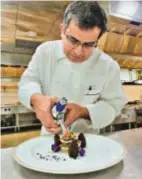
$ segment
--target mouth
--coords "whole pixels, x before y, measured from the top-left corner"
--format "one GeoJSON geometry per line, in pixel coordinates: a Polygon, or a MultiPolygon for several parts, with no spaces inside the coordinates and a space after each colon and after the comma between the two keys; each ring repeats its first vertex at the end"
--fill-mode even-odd
{"type": "Polygon", "coordinates": [[[71,54],[72,59],[78,61],[85,59],[84,58],[84,56],[83,55],[79,56],[75,55],[76,54],[71,54]]]}
{"type": "Polygon", "coordinates": [[[80,58],[84,56],[83,55],[77,56],[79,55],[72,54],[72,56],[76,58],[80,58]]]}

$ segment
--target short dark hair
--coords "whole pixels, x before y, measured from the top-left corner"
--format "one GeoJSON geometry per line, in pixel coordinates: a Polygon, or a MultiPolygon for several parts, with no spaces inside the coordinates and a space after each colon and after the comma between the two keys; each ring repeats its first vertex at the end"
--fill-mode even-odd
{"type": "Polygon", "coordinates": [[[75,1],[68,5],[65,11],[64,16],[64,20],[65,28],[67,28],[70,22],[73,18],[77,21],[77,24],[80,29],[82,29],[86,30],[94,28],[96,26],[100,28],[101,30],[101,34],[100,32],[99,38],[107,29],[107,19],[106,15],[104,11],[99,5],[96,1],[75,1]]]}

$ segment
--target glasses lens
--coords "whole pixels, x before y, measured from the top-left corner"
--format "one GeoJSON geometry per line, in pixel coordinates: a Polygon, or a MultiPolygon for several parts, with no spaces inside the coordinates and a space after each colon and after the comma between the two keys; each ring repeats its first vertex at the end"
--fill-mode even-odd
{"type": "Polygon", "coordinates": [[[69,43],[75,46],[82,45],[82,47],[87,48],[91,48],[95,47],[97,43],[95,42],[89,42],[91,43],[87,42],[89,43],[83,43],[83,44],[75,38],[71,36],[67,35],[65,35],[65,36],[69,43]]]}
{"type": "Polygon", "coordinates": [[[86,48],[91,48],[96,47],[96,44],[98,43],[94,42],[92,43],[85,43],[82,45],[86,48]]]}
{"type": "Polygon", "coordinates": [[[79,41],[73,37],[66,35],[67,40],[73,45],[78,45],[79,41]]]}

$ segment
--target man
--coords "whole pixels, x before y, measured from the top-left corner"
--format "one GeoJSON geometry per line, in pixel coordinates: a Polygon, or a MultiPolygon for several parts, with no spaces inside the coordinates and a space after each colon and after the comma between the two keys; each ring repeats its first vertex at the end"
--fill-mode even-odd
{"type": "Polygon", "coordinates": [[[66,108],[67,112],[66,113],[65,125],[81,131],[91,132],[91,130],[98,129],[109,125],[120,112],[126,101],[122,89],[120,79],[120,69],[116,61],[115,61],[109,56],[97,48],[95,48],[99,38],[106,30],[106,24],[107,22],[105,14],[102,8],[94,1],[75,1],[68,6],[65,11],[63,23],[61,26],[61,41],[57,41],[45,42],[38,47],[27,69],[24,73],[19,84],[19,97],[21,102],[26,106],[34,110],[38,119],[40,120],[43,125],[42,130],[42,134],[49,132],[55,133],[60,131],[60,127],[55,124],[51,113],[51,109],[58,99],[65,96],[68,100],[68,104],[66,108]]]}

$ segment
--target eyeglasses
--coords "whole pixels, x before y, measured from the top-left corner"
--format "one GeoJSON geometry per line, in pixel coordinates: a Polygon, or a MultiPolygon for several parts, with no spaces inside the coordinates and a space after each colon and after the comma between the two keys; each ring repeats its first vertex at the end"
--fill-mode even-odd
{"type": "Polygon", "coordinates": [[[85,48],[88,49],[90,49],[96,47],[97,43],[98,42],[88,42],[82,43],[74,37],[71,36],[66,34],[65,36],[69,43],[74,46],[76,47],[80,45],[85,48]]]}

